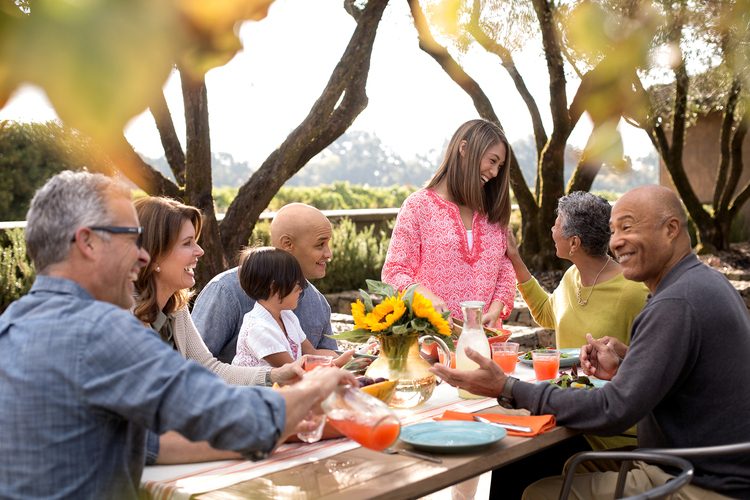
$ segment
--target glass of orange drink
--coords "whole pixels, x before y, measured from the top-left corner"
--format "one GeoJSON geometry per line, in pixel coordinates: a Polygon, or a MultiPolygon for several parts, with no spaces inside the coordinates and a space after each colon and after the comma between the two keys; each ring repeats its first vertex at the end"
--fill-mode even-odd
{"type": "Polygon", "coordinates": [[[532,358],[533,366],[537,380],[551,380],[556,378],[559,368],[560,351],[555,349],[550,349],[542,351],[532,351],[532,358]]]}
{"type": "Polygon", "coordinates": [[[310,371],[319,366],[332,366],[333,356],[323,355],[307,355],[304,365],[304,371],[310,371]]]}
{"type": "MultiPolygon", "coordinates": [[[[456,369],[456,355],[455,351],[451,351],[450,354],[450,368],[456,369]]],[[[442,349],[438,349],[438,355],[439,361],[441,364],[445,364],[445,354],[442,349]]]]}
{"type": "Polygon", "coordinates": [[[518,360],[518,354],[519,344],[514,342],[503,342],[501,343],[495,343],[491,344],[492,356],[493,360],[497,363],[504,373],[509,374],[514,371],[518,360]]]}
{"type": "Polygon", "coordinates": [[[395,443],[400,433],[400,421],[393,411],[384,403],[378,399],[350,386],[340,386],[321,405],[326,414],[328,422],[345,436],[372,450],[381,451],[395,443]]]}

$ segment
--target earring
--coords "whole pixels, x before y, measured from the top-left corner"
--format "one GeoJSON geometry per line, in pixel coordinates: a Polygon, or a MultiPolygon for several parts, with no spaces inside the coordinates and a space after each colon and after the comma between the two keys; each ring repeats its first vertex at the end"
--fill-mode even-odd
{"type": "Polygon", "coordinates": [[[569,252],[569,256],[572,256],[573,255],[573,251],[571,249],[569,252]]]}
{"type": "Polygon", "coordinates": [[[159,273],[161,271],[159,266],[158,265],[155,269],[155,272],[159,273]]]}

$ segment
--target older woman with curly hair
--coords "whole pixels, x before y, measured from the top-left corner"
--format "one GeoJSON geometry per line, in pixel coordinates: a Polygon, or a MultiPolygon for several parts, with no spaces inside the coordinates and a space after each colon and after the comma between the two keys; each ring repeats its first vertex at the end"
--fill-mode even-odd
{"type": "Polygon", "coordinates": [[[551,294],[547,293],[531,275],[519,254],[514,239],[510,236],[507,254],[513,265],[520,291],[535,321],[542,327],[555,329],[557,348],[580,347],[586,343],[586,334],[590,333],[594,338],[613,337],[625,344],[629,343],[631,326],[635,318],[644,306],[648,291],[644,284],[625,279],[619,264],[609,256],[607,251],[610,237],[609,220],[611,208],[607,201],[590,193],[577,191],[559,199],[555,224],[551,229],[557,256],[573,263],[564,275],[559,285],[551,294]]]}
{"type": "MultiPolygon", "coordinates": [[[[556,344],[557,348],[575,348],[586,344],[586,334],[590,333],[594,338],[617,339],[625,345],[629,344],[631,327],[635,318],[644,306],[649,291],[644,284],[624,278],[621,267],[608,253],[610,234],[609,221],[611,210],[609,202],[588,192],[576,191],[558,200],[557,217],[551,230],[558,257],[569,261],[573,264],[565,273],[558,287],[549,295],[530,273],[520,256],[513,236],[509,235],[507,254],[513,265],[520,291],[535,321],[544,328],[555,329],[556,344]]],[[[605,437],[586,435],[586,440],[593,449],[609,449],[636,445],[635,432],[634,427],[621,435],[605,437]]]]}

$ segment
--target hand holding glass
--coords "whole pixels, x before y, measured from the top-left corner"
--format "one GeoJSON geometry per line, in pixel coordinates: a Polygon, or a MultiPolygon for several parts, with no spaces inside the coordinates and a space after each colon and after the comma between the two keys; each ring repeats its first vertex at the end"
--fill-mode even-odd
{"type": "Polygon", "coordinates": [[[314,414],[311,410],[302,422],[299,423],[297,429],[298,430],[297,437],[304,442],[311,443],[319,441],[322,437],[323,431],[326,421],[326,414],[314,414]]]}
{"type": "Polygon", "coordinates": [[[550,350],[540,351],[533,351],[532,356],[533,366],[537,380],[551,380],[556,378],[559,368],[560,351],[551,349],[550,350]]]}
{"type": "Polygon", "coordinates": [[[395,443],[400,433],[400,421],[388,406],[378,399],[350,386],[339,386],[321,405],[327,416],[329,423],[344,435],[365,447],[379,452],[395,443]]]}

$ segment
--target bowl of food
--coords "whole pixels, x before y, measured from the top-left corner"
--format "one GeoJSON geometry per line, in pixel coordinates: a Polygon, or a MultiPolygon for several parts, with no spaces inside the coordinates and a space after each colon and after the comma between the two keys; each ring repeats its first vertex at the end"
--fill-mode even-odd
{"type": "MultiPolygon", "coordinates": [[[[512,333],[511,331],[503,328],[489,328],[491,327],[483,327],[484,332],[487,337],[490,344],[497,342],[506,342],[510,337],[512,333]]],[[[454,317],[452,320],[452,331],[453,335],[456,339],[460,336],[463,327],[463,323],[461,320],[454,317]]]]}
{"type": "Polygon", "coordinates": [[[496,329],[494,328],[485,327],[484,329],[486,334],[488,335],[488,341],[491,345],[494,343],[500,343],[507,342],[511,335],[511,331],[503,328],[496,329]],[[492,334],[492,336],[489,335],[492,334]]]}

